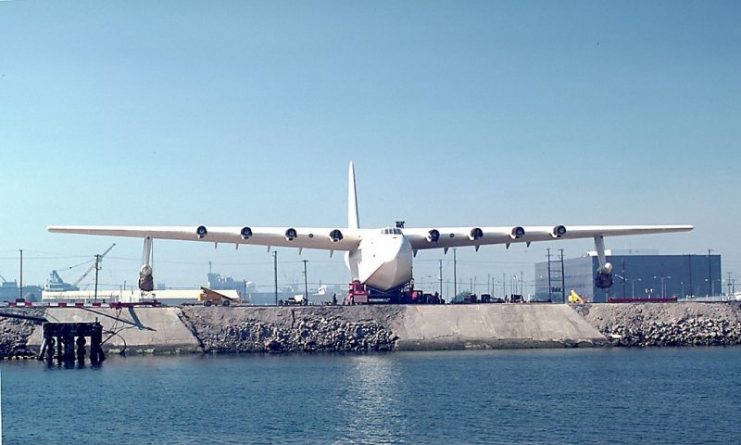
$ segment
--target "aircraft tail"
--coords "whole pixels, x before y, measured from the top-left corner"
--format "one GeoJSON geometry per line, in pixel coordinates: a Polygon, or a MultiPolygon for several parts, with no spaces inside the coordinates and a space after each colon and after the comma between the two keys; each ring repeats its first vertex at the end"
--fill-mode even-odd
{"type": "Polygon", "coordinates": [[[359,221],[357,201],[356,185],[354,167],[354,163],[351,161],[349,165],[348,180],[348,228],[355,229],[359,228],[359,221]]]}

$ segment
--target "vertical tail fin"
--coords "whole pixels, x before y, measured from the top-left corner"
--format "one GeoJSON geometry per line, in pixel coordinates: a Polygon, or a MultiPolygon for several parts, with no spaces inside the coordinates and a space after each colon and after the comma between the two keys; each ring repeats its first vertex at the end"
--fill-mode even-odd
{"type": "Polygon", "coordinates": [[[359,221],[357,201],[356,185],[354,167],[354,163],[351,161],[349,165],[348,180],[348,228],[356,229],[359,228],[359,221]]]}

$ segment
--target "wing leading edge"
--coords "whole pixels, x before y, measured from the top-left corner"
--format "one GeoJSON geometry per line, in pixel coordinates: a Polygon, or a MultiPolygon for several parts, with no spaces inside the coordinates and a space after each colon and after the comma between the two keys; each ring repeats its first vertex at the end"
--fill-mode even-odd
{"type": "MultiPolygon", "coordinates": [[[[48,231],[54,233],[63,233],[144,238],[209,242],[327,250],[348,251],[356,249],[362,239],[363,229],[340,228],[262,227],[157,226],[49,226],[48,231]]],[[[557,226],[450,227],[430,228],[406,228],[402,230],[414,250],[505,244],[588,238],[683,232],[693,230],[692,225],[615,225],[593,226],[557,226]]]]}
{"type": "Polygon", "coordinates": [[[413,228],[403,229],[403,232],[415,250],[439,248],[445,248],[519,243],[528,243],[540,241],[592,238],[600,236],[608,237],[681,232],[693,230],[693,226],[689,225],[615,225],[593,226],[515,226],[493,227],[452,227],[430,228],[413,228]]]}
{"type": "Polygon", "coordinates": [[[290,247],[302,249],[313,249],[346,251],[355,249],[360,241],[360,235],[358,230],[343,228],[266,227],[218,227],[196,226],[51,226],[46,229],[53,233],[60,233],[127,237],[178,240],[283,247],[290,247]]]}

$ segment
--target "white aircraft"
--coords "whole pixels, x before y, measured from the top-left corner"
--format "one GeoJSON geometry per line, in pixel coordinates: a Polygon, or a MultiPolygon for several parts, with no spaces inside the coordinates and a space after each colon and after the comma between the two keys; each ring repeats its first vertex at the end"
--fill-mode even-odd
{"type": "Polygon", "coordinates": [[[612,267],[605,259],[604,237],[690,231],[692,226],[682,225],[538,226],[484,226],[405,228],[401,225],[377,229],[361,229],[359,223],[354,165],[350,162],[348,177],[348,227],[313,228],[291,227],[214,227],[202,225],[196,226],[49,226],[49,232],[132,237],[144,238],[144,251],[140,276],[140,289],[150,290],[152,279],[149,261],[153,239],[165,239],[209,242],[268,246],[287,247],[302,249],[318,249],[345,252],[345,261],[353,279],[383,293],[403,286],[412,280],[412,259],[419,250],[441,248],[447,253],[449,248],[471,246],[478,250],[480,246],[498,244],[526,243],[583,238],[594,238],[600,265],[597,286],[610,287],[612,267]]]}

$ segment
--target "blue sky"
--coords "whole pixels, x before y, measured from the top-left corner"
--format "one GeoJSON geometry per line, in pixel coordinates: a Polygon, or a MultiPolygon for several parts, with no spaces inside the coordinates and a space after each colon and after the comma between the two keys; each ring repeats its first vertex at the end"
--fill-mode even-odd
{"type": "MultiPolygon", "coordinates": [[[[690,234],[608,239],[608,248],[658,248],[664,253],[706,253],[708,248],[723,255],[723,270],[741,279],[741,249],[735,239],[740,218],[738,169],[741,158],[741,5],[737,2],[329,2],[92,2],[10,2],[0,2],[0,275],[18,279],[18,248],[25,251],[24,282],[41,284],[53,268],[73,282],[86,268],[66,269],[117,243],[105,262],[100,281],[115,287],[135,280],[142,244],[137,240],[47,234],[44,227],[54,224],[89,224],[343,226],[346,222],[346,171],[349,160],[356,161],[361,226],[376,227],[406,219],[408,226],[572,224],[694,224],[690,234]]],[[[158,242],[155,246],[155,278],[169,286],[186,287],[204,283],[210,260],[215,270],[271,288],[273,259],[261,247],[219,247],[198,243],[158,242]]],[[[524,272],[532,277],[532,264],[544,258],[546,247],[564,248],[567,257],[578,256],[591,247],[589,242],[568,242],[459,251],[461,281],[524,272]]],[[[349,275],[338,255],[280,250],[280,283],[301,282],[302,259],[309,259],[309,282],[345,283],[349,275]]],[[[444,276],[452,275],[451,257],[432,250],[418,255],[414,270],[419,282],[437,274],[437,260],[445,259],[444,276]]]]}

